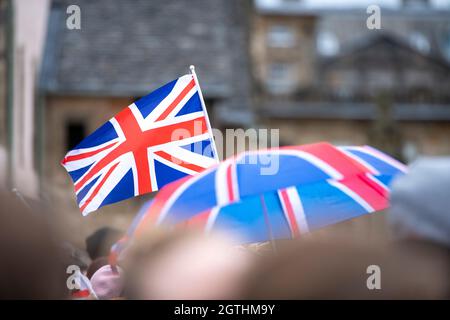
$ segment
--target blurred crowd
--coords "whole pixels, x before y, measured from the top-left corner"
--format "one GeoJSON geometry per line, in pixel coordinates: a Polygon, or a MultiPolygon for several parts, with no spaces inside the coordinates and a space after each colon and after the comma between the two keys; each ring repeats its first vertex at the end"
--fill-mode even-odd
{"type": "Polygon", "coordinates": [[[0,266],[0,299],[259,299],[450,299],[450,158],[423,158],[411,165],[409,174],[399,178],[393,183],[387,222],[392,233],[392,240],[382,244],[354,242],[343,235],[317,239],[312,235],[290,240],[236,246],[226,234],[205,234],[190,230],[151,230],[133,241],[115,265],[110,266],[108,258],[111,246],[122,237],[122,231],[104,227],[86,238],[86,248],[78,248],[64,241],[63,226],[55,225],[45,212],[52,209],[51,205],[31,204],[15,193],[5,192],[0,193],[0,244],[3,257],[0,266]],[[371,287],[371,274],[369,266],[374,266],[379,272],[376,288],[371,287]],[[70,265],[79,269],[76,287],[72,287],[70,265]]]}

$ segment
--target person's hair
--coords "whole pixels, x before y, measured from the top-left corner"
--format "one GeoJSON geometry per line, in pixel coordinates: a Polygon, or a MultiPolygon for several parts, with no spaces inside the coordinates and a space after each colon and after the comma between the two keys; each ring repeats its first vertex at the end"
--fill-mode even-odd
{"type": "Polygon", "coordinates": [[[132,247],[128,249],[126,259],[122,262],[125,272],[125,283],[124,294],[126,298],[133,299],[139,299],[140,297],[138,292],[139,284],[135,281],[139,281],[136,276],[140,273],[142,265],[146,262],[146,267],[149,267],[148,261],[158,261],[159,257],[177,244],[187,240],[196,235],[196,233],[185,230],[179,230],[157,229],[155,229],[142,235],[139,240],[133,243],[132,247]]]}
{"type": "Polygon", "coordinates": [[[91,262],[91,263],[88,267],[86,272],[86,276],[90,279],[91,279],[95,272],[101,268],[102,267],[109,264],[109,260],[108,257],[100,257],[91,262]]]}
{"type": "Polygon", "coordinates": [[[27,206],[24,199],[20,199],[12,193],[7,193],[3,191],[0,195],[0,251],[2,255],[0,266],[0,299],[60,299],[65,298],[67,293],[65,267],[62,262],[61,254],[56,237],[48,223],[48,216],[37,207],[27,206]]]}
{"type": "Polygon", "coordinates": [[[111,246],[119,240],[123,235],[122,231],[109,227],[103,227],[98,229],[86,238],[86,249],[91,259],[94,260],[100,257],[108,256],[110,251],[111,246]]]}

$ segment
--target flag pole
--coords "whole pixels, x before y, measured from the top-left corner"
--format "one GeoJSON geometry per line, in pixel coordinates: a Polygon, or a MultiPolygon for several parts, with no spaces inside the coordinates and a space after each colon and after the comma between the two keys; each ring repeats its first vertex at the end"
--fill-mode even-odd
{"type": "Polygon", "coordinates": [[[199,83],[195,70],[195,66],[191,64],[190,69],[194,79],[194,81],[198,90],[202,107],[203,110],[205,114],[207,127],[212,136],[211,139],[212,147],[214,155],[215,160],[219,163],[219,159],[217,150],[211,126],[209,119],[208,113],[206,107],[201,89],[199,83]]]}

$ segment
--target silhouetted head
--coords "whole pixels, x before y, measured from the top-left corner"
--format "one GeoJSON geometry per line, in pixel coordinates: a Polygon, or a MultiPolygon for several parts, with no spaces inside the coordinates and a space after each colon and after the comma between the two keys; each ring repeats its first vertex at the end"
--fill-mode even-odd
{"type": "Polygon", "coordinates": [[[65,265],[64,265],[58,240],[48,224],[48,215],[35,206],[27,206],[22,199],[18,198],[13,194],[2,192],[0,196],[0,249],[2,256],[0,267],[0,299],[61,299],[67,297],[65,265]]]}
{"type": "Polygon", "coordinates": [[[113,228],[107,227],[102,227],[96,231],[86,238],[86,249],[91,259],[94,260],[100,257],[108,256],[110,251],[111,246],[116,242],[123,236],[123,232],[119,230],[113,228]]]}

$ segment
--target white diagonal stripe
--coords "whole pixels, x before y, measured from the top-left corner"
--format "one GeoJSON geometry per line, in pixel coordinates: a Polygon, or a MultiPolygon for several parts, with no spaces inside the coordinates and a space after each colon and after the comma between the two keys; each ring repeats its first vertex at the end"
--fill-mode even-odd
{"type": "Polygon", "coordinates": [[[175,108],[171,111],[167,117],[168,118],[173,118],[186,104],[197,91],[197,87],[195,85],[186,95],[175,108]]]}
{"type": "Polygon", "coordinates": [[[167,166],[179,171],[183,172],[189,175],[194,175],[198,172],[195,171],[182,166],[174,162],[172,162],[161,157],[156,154],[154,154],[154,159],[166,165],[167,166]]]}
{"type": "Polygon", "coordinates": [[[198,131],[201,132],[203,131],[203,127],[199,126],[203,123],[202,122],[200,118],[205,116],[203,111],[197,111],[199,112],[195,112],[183,115],[178,116],[175,118],[167,118],[163,120],[153,123],[146,125],[146,130],[157,128],[159,128],[171,125],[194,120],[198,118],[199,118],[199,125],[198,131]]]}
{"type": "Polygon", "coordinates": [[[208,157],[198,153],[190,151],[182,147],[178,146],[172,146],[168,146],[163,149],[163,151],[169,154],[174,157],[189,163],[205,168],[207,168],[215,164],[216,162],[214,158],[208,157]]]}
{"type": "MultiPolygon", "coordinates": [[[[63,165],[66,169],[67,171],[71,172],[85,167],[97,162],[103,158],[109,153],[118,147],[119,144],[112,146],[112,147],[102,151],[90,157],[88,157],[81,159],[67,162],[63,165]]],[[[87,172],[83,175],[84,176],[87,172]]],[[[82,178],[81,176],[80,179],[82,178]]]]}
{"type": "Polygon", "coordinates": [[[349,188],[343,184],[337,181],[333,180],[329,179],[331,180],[328,180],[328,183],[333,186],[345,193],[359,204],[368,212],[373,212],[374,208],[361,197],[349,188]]]}
{"type": "Polygon", "coordinates": [[[229,203],[228,193],[227,186],[227,170],[228,168],[231,164],[233,160],[234,159],[230,158],[219,164],[219,165],[216,170],[215,179],[215,185],[217,204],[219,206],[223,206],[229,203]]]}
{"type": "MultiPolygon", "coordinates": [[[[86,207],[82,213],[85,217],[89,212],[99,209],[98,208],[101,204],[116,186],[122,179],[129,170],[131,168],[123,162],[119,162],[118,166],[117,166],[109,176],[100,189],[97,194],[92,200],[86,207]]],[[[93,186],[90,191],[96,189],[93,186]]],[[[100,181],[102,180],[102,176],[99,180],[100,181]]],[[[80,206],[84,205],[80,203],[80,206]]]]}
{"type": "Polygon", "coordinates": [[[113,144],[119,140],[119,138],[115,138],[106,142],[93,147],[83,148],[72,150],[68,152],[67,153],[65,157],[67,157],[82,154],[98,150],[103,148],[110,144],[113,144]]]}
{"type": "Polygon", "coordinates": [[[158,118],[179,95],[189,83],[193,79],[191,75],[186,75],[179,78],[176,83],[172,90],[159,104],[145,119],[144,123],[144,127],[148,124],[154,123],[158,118]]]}
{"type": "Polygon", "coordinates": [[[338,151],[339,150],[347,156],[359,163],[368,169],[373,174],[380,174],[378,170],[377,170],[371,165],[367,162],[362,159],[356,155],[348,151],[347,151],[345,147],[338,147],[338,151]]]}
{"type": "Polygon", "coordinates": [[[297,224],[298,225],[300,234],[309,232],[309,228],[304,211],[303,205],[302,203],[296,187],[290,187],[286,189],[286,192],[291,203],[292,209],[293,209],[297,224]]]}
{"type": "Polygon", "coordinates": [[[184,139],[172,141],[162,144],[154,146],[147,148],[151,151],[155,152],[159,150],[163,150],[168,147],[177,146],[182,146],[190,144],[208,139],[210,137],[209,133],[205,133],[203,134],[184,139]]]}
{"type": "Polygon", "coordinates": [[[214,225],[221,208],[218,206],[211,209],[205,228],[205,233],[210,233],[214,225]]]}

